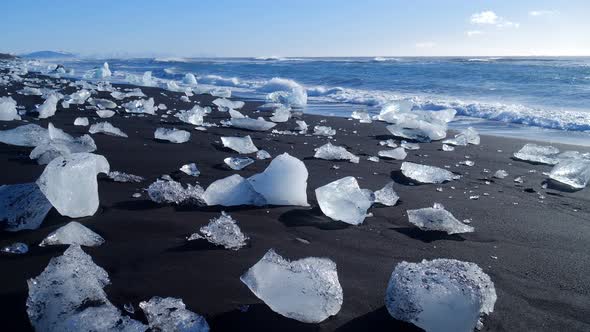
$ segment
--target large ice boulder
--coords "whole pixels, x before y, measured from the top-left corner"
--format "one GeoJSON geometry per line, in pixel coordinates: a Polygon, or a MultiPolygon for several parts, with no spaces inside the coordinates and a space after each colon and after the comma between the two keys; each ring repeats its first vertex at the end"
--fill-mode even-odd
{"type": "Polygon", "coordinates": [[[34,147],[46,142],[49,140],[49,135],[48,130],[38,125],[34,124],[27,124],[11,129],[4,130],[0,131],[0,142],[7,144],[21,146],[34,147]]]}
{"type": "Polygon", "coordinates": [[[562,160],[553,168],[549,174],[549,178],[564,184],[574,189],[582,189],[586,187],[590,181],[590,160],[586,159],[572,159],[568,160],[562,160]]]}
{"type": "Polygon", "coordinates": [[[37,181],[40,189],[60,214],[74,218],[93,215],[98,210],[99,202],[97,176],[100,173],[109,173],[109,164],[106,158],[100,155],[89,153],[75,153],[67,156],[62,156],[54,159],[45,167],[44,171],[37,181]]]}
{"type": "Polygon", "coordinates": [[[552,146],[543,146],[535,144],[529,143],[523,146],[520,150],[514,153],[513,157],[518,160],[541,164],[556,165],[559,161],[559,149],[552,146]]]}
{"type": "Polygon", "coordinates": [[[26,229],[38,229],[52,206],[45,196],[40,190],[36,183],[23,183],[25,184],[3,185],[0,186],[0,227],[7,231],[18,231],[26,229]]]}
{"type": "Polygon", "coordinates": [[[455,116],[456,111],[451,109],[436,111],[412,111],[412,103],[408,101],[398,101],[385,104],[377,118],[378,119],[392,124],[386,127],[394,136],[415,140],[422,142],[429,142],[433,140],[439,140],[446,137],[447,125],[455,116]]]}
{"type": "Polygon", "coordinates": [[[339,312],[343,302],[343,291],[338,279],[336,264],[328,258],[309,257],[290,262],[279,255],[271,248],[259,261],[240,277],[241,281],[259,298],[265,302],[272,310],[286,317],[307,323],[319,323],[339,312]]]}
{"type": "Polygon", "coordinates": [[[267,204],[274,205],[285,205],[308,206],[306,189],[307,190],[308,171],[304,163],[300,160],[292,156],[287,153],[283,153],[273,159],[267,168],[261,173],[251,176],[248,180],[251,184],[254,190],[263,196],[267,204]]]}
{"type": "Polygon", "coordinates": [[[51,245],[69,245],[76,244],[76,245],[93,247],[102,245],[105,241],[102,237],[85,226],[75,221],[73,221],[55,230],[43,239],[39,246],[43,247],[51,245]]]}
{"type": "Polygon", "coordinates": [[[407,213],[409,222],[413,224],[422,230],[431,231],[442,231],[449,234],[453,234],[473,232],[474,228],[465,224],[457,219],[440,204],[436,202],[432,208],[425,208],[412,210],[408,210],[407,213]]]}
{"type": "Polygon", "coordinates": [[[207,205],[235,206],[240,205],[254,205],[256,206],[265,205],[266,201],[262,195],[255,191],[251,184],[248,180],[237,174],[227,177],[216,181],[210,184],[205,191],[203,197],[207,205]]]}
{"type": "Polygon", "coordinates": [[[38,106],[36,110],[38,112],[39,116],[40,119],[48,118],[54,115],[56,111],[59,98],[54,94],[52,94],[46,99],[44,103],[38,106]]]}
{"type": "Polygon", "coordinates": [[[17,105],[16,101],[11,97],[0,97],[0,121],[5,121],[20,120],[21,118],[18,114],[16,107],[17,105]]]}
{"type": "Polygon", "coordinates": [[[163,298],[155,296],[148,301],[142,301],[139,305],[146,317],[151,331],[158,332],[209,332],[209,326],[204,317],[186,309],[186,306],[181,299],[168,297],[163,298]]]}
{"type": "Polygon", "coordinates": [[[419,164],[408,162],[403,162],[401,166],[401,170],[403,175],[407,177],[420,183],[435,183],[437,184],[445,182],[459,179],[461,175],[457,175],[451,172],[444,169],[433,166],[419,164]]]}
{"type": "Polygon", "coordinates": [[[424,260],[419,263],[411,263],[403,261],[396,266],[390,278],[385,297],[385,301],[387,309],[393,318],[411,323],[428,332],[473,332],[475,328],[482,328],[481,318],[485,315],[489,315],[493,310],[497,297],[494,285],[489,276],[476,264],[452,259],[435,259],[430,261],[424,260]]]}
{"type": "Polygon", "coordinates": [[[48,123],[48,141],[41,143],[34,148],[29,155],[30,159],[35,160],[40,164],[47,164],[52,160],[60,156],[67,156],[73,153],[88,152],[96,151],[97,147],[93,139],[89,135],[85,135],[75,138],[58,128],[54,127],[52,123],[48,123]]]}
{"type": "Polygon", "coordinates": [[[52,258],[47,266],[40,275],[27,281],[29,291],[27,301],[27,313],[32,325],[36,331],[53,332],[74,332],[87,331],[108,332],[112,331],[127,332],[143,332],[147,330],[147,326],[122,314],[108,299],[103,289],[110,281],[107,272],[93,262],[91,257],[84,252],[78,245],[72,245],[60,256],[52,258]]]}
{"type": "Polygon", "coordinates": [[[369,190],[360,188],[356,179],[352,176],[348,176],[332,182],[315,190],[316,198],[321,209],[324,214],[332,219],[354,225],[362,224],[367,214],[367,211],[374,201],[373,193],[369,190]]]}

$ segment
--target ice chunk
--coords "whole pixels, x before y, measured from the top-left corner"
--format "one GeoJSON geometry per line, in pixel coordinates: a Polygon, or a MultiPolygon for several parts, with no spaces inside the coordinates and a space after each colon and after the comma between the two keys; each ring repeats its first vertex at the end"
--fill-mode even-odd
{"type": "Polygon", "coordinates": [[[147,319],[151,331],[158,332],[209,332],[209,326],[204,317],[186,309],[184,302],[180,299],[169,297],[165,298],[157,297],[153,297],[148,301],[144,301],[140,302],[139,306],[143,311],[147,319]]]}
{"type": "Polygon", "coordinates": [[[0,131],[0,142],[12,145],[34,147],[43,143],[47,142],[49,138],[48,130],[39,126],[35,124],[27,124],[12,129],[4,130],[0,131]]]}
{"type": "Polygon", "coordinates": [[[398,147],[398,146],[393,139],[387,139],[389,140],[381,141],[378,143],[382,146],[387,146],[391,148],[395,148],[398,147]]]}
{"type": "Polygon", "coordinates": [[[398,147],[398,148],[391,150],[383,150],[378,152],[379,157],[388,158],[398,160],[402,160],[406,158],[407,154],[404,148],[402,147],[398,147]]]}
{"type": "Polygon", "coordinates": [[[115,112],[110,110],[100,110],[95,113],[101,118],[109,118],[115,115],[115,112]]]}
{"type": "Polygon", "coordinates": [[[572,159],[568,160],[562,160],[553,168],[549,174],[549,178],[569,186],[575,189],[582,189],[586,187],[590,181],[590,160],[582,159],[572,159]]]}
{"type": "Polygon", "coordinates": [[[267,168],[261,173],[251,176],[248,180],[251,184],[254,190],[263,196],[267,204],[274,205],[287,205],[308,206],[306,189],[307,190],[308,171],[303,162],[287,153],[283,153],[273,159],[267,168]]]}
{"type": "Polygon", "coordinates": [[[400,122],[399,124],[386,126],[386,129],[393,135],[397,137],[401,137],[414,140],[421,142],[429,142],[433,140],[439,140],[445,138],[447,128],[446,124],[431,123],[421,120],[414,121],[410,120],[408,121],[400,122]]]}
{"type": "Polygon", "coordinates": [[[76,245],[93,247],[102,245],[105,241],[102,237],[78,222],[73,221],[59,228],[50,234],[38,245],[42,247],[52,245],[67,245],[76,244],[76,245]]]}
{"type": "Polygon", "coordinates": [[[442,231],[449,234],[453,234],[473,232],[474,228],[465,224],[458,220],[439,203],[435,203],[432,208],[425,208],[407,211],[409,222],[415,225],[422,230],[431,231],[442,231]]]}
{"type": "Polygon", "coordinates": [[[383,106],[377,118],[379,120],[388,122],[392,122],[396,114],[410,112],[413,106],[413,102],[406,100],[399,100],[397,101],[393,101],[389,102],[383,106]]]}
{"type": "Polygon", "coordinates": [[[281,106],[275,110],[272,117],[271,116],[270,120],[277,123],[281,123],[286,122],[290,119],[291,115],[291,108],[289,107],[281,106]]]}
{"type": "Polygon", "coordinates": [[[169,141],[173,143],[183,143],[187,142],[190,138],[190,132],[184,130],[161,128],[157,128],[154,134],[154,138],[160,140],[165,140],[169,141]]]}
{"type": "Polygon", "coordinates": [[[528,143],[521,148],[518,152],[514,153],[514,158],[519,160],[533,162],[531,163],[536,163],[552,165],[556,165],[559,161],[558,156],[560,150],[552,146],[542,146],[535,144],[528,143]]]}
{"type": "Polygon", "coordinates": [[[348,160],[353,163],[359,163],[359,157],[346,150],[346,148],[339,146],[332,145],[329,141],[328,143],[318,148],[315,153],[314,157],[319,159],[330,160],[348,160]]]}
{"type": "Polygon", "coordinates": [[[138,88],[136,88],[129,91],[124,93],[125,92],[115,91],[111,92],[111,96],[116,99],[120,100],[131,97],[146,97],[146,95],[138,88]]]}
{"type": "Polygon", "coordinates": [[[502,179],[508,176],[508,172],[507,172],[504,170],[499,170],[495,172],[493,176],[496,178],[502,179]]]}
{"type": "Polygon", "coordinates": [[[372,121],[371,117],[367,111],[365,110],[357,110],[352,112],[351,118],[356,119],[358,119],[360,123],[371,123],[372,121]]]}
{"type": "Polygon", "coordinates": [[[336,133],[336,131],[330,127],[326,126],[315,126],[314,129],[314,135],[325,136],[334,136],[336,133]]]}
{"type": "Polygon", "coordinates": [[[112,101],[107,99],[93,98],[89,100],[89,104],[93,105],[100,109],[104,110],[105,109],[113,109],[117,107],[116,103],[112,101]]]}
{"type": "Polygon", "coordinates": [[[276,103],[298,107],[304,107],[307,103],[307,93],[304,87],[292,80],[275,77],[267,82],[260,89],[260,91],[269,93],[267,96],[267,100],[276,103]]]}
{"type": "Polygon", "coordinates": [[[250,182],[237,174],[218,180],[217,180],[209,185],[204,193],[203,197],[207,205],[237,206],[238,205],[254,205],[259,206],[267,203],[262,195],[255,191],[250,182]]]}
{"type": "Polygon", "coordinates": [[[271,248],[259,261],[240,277],[241,281],[259,298],[263,301],[274,311],[286,317],[307,323],[319,323],[339,312],[343,302],[343,291],[338,279],[336,264],[328,258],[309,257],[290,262],[279,255],[271,248]]]}
{"type": "Polygon", "coordinates": [[[74,138],[60,129],[54,127],[52,123],[48,123],[48,135],[49,140],[38,145],[32,150],[29,156],[32,161],[36,159],[39,164],[47,164],[56,157],[69,155],[73,153],[88,152],[94,152],[97,148],[95,142],[89,135],[84,135],[80,137],[74,138]]]}
{"type": "Polygon", "coordinates": [[[125,76],[125,80],[131,84],[145,86],[155,86],[157,85],[157,81],[153,79],[152,72],[150,71],[146,71],[140,76],[138,75],[128,74],[125,76]]]}
{"type": "Polygon", "coordinates": [[[238,226],[236,221],[228,214],[223,211],[220,217],[211,219],[209,224],[200,228],[200,232],[205,239],[213,244],[225,247],[226,249],[237,250],[243,247],[247,244],[248,237],[243,234],[238,226]]]}
{"type": "Polygon", "coordinates": [[[25,243],[17,242],[1,248],[0,251],[1,252],[9,254],[25,254],[29,251],[28,245],[25,244],[25,243]]]}
{"type": "Polygon", "coordinates": [[[229,113],[231,118],[234,119],[240,119],[245,118],[247,117],[238,111],[231,109],[230,108],[229,113]]]}
{"type": "Polygon", "coordinates": [[[400,144],[401,147],[407,150],[419,150],[420,148],[419,144],[415,143],[411,143],[404,140],[402,140],[400,144]]]}
{"type": "Polygon", "coordinates": [[[39,118],[43,119],[46,118],[50,117],[54,115],[56,111],[57,104],[59,100],[57,96],[55,95],[50,95],[45,101],[44,103],[37,107],[36,111],[39,113],[39,118]]]}
{"type": "Polygon", "coordinates": [[[37,229],[41,224],[52,206],[51,204],[35,183],[23,183],[25,184],[5,185],[0,186],[0,223],[5,231],[18,231],[26,229],[37,229]]]}
{"type": "Polygon", "coordinates": [[[43,94],[42,91],[38,88],[27,86],[25,86],[22,90],[16,91],[20,94],[27,95],[35,95],[40,96],[43,94]]]}
{"type": "Polygon", "coordinates": [[[188,85],[195,86],[198,84],[195,75],[191,73],[186,73],[183,79],[183,83],[188,85]]]}
{"type": "Polygon", "coordinates": [[[196,177],[200,175],[200,172],[197,167],[195,163],[184,164],[179,170],[188,175],[196,177]]]}
{"type": "Polygon", "coordinates": [[[462,131],[459,135],[463,135],[466,139],[469,144],[478,145],[480,144],[480,137],[478,132],[472,127],[468,127],[468,128],[462,131]]]}
{"type": "Polygon", "coordinates": [[[449,181],[456,180],[460,178],[460,176],[453,173],[444,169],[432,166],[424,165],[408,162],[403,162],[401,168],[402,174],[407,177],[420,183],[437,183],[437,184],[449,181]]]}
{"type": "Polygon", "coordinates": [[[98,331],[144,332],[148,327],[123,315],[108,299],[103,289],[110,281],[107,272],[99,266],[95,265],[90,256],[83,252],[79,245],[72,245],[60,256],[52,258],[43,272],[38,276],[27,281],[29,292],[27,300],[27,313],[32,325],[36,331],[59,332],[98,331]]]}
{"type": "Polygon", "coordinates": [[[196,105],[190,110],[183,110],[174,115],[180,120],[184,122],[199,126],[203,124],[205,114],[212,112],[209,107],[203,107],[196,105]]]}
{"type": "Polygon", "coordinates": [[[231,149],[241,154],[247,154],[257,152],[258,148],[253,143],[249,135],[244,137],[221,137],[221,139],[223,146],[231,149]]]}
{"type": "Polygon", "coordinates": [[[254,160],[248,157],[229,157],[224,159],[224,163],[229,167],[234,170],[240,170],[253,163],[254,163],[254,160]]]}
{"type": "Polygon", "coordinates": [[[18,112],[16,108],[17,104],[15,100],[11,97],[0,97],[0,121],[4,121],[21,120],[21,118],[18,114],[18,112]]]}
{"type": "Polygon", "coordinates": [[[88,126],[89,124],[88,118],[84,117],[77,117],[74,122],[74,125],[77,126],[88,126]]]}
{"type": "Polygon", "coordinates": [[[114,126],[110,123],[105,121],[106,122],[102,122],[91,125],[89,129],[89,133],[94,134],[98,133],[102,133],[111,136],[123,137],[127,138],[128,136],[127,134],[122,131],[118,128],[114,126]]]}
{"type": "Polygon", "coordinates": [[[442,150],[448,152],[453,151],[456,149],[452,146],[447,144],[443,144],[442,146],[442,150]]]}
{"type": "Polygon", "coordinates": [[[369,190],[365,189],[360,189],[356,179],[352,176],[348,176],[332,182],[315,190],[316,198],[321,209],[324,214],[332,219],[345,222],[349,224],[356,225],[362,224],[367,214],[367,211],[373,203],[374,199],[373,193],[369,190]]]}
{"type": "Polygon", "coordinates": [[[112,74],[110,70],[109,66],[107,62],[105,62],[102,66],[89,71],[84,75],[84,78],[89,79],[103,79],[111,76],[112,74]]]}
{"type": "Polygon", "coordinates": [[[398,194],[395,192],[393,188],[394,182],[392,181],[386,185],[381,189],[374,192],[374,194],[375,200],[374,198],[375,203],[379,203],[384,205],[387,206],[393,206],[398,202],[399,198],[398,194]]]}
{"type": "Polygon", "coordinates": [[[272,158],[272,157],[267,151],[263,150],[259,150],[258,152],[257,150],[256,157],[257,159],[262,160],[272,158]]]}
{"type": "Polygon", "coordinates": [[[86,101],[90,96],[90,92],[84,89],[83,89],[69,95],[64,98],[64,101],[68,104],[77,104],[81,105],[85,103],[86,101]]]}
{"type": "Polygon", "coordinates": [[[261,117],[257,119],[245,118],[232,118],[230,124],[232,127],[250,130],[255,131],[266,131],[276,126],[276,124],[272,122],[266,121],[261,117]]]}
{"type": "Polygon", "coordinates": [[[473,332],[477,326],[481,327],[480,316],[489,315],[493,310],[497,298],[493,282],[476,264],[450,259],[436,259],[430,261],[424,260],[420,263],[409,263],[404,261],[398,264],[394,270],[389,281],[385,297],[386,306],[390,314],[396,319],[411,323],[428,332],[473,332]]]}
{"type": "Polygon", "coordinates": [[[118,171],[112,171],[108,173],[108,177],[112,180],[116,182],[127,183],[138,183],[142,182],[146,179],[140,176],[126,173],[118,171]]]}
{"type": "Polygon", "coordinates": [[[187,188],[184,188],[181,183],[171,180],[160,180],[158,179],[147,188],[148,194],[151,200],[157,203],[171,203],[179,205],[183,204],[190,205],[205,205],[203,188],[196,184],[193,186],[187,183],[187,188]]]}
{"type": "Polygon", "coordinates": [[[234,101],[227,99],[223,98],[214,99],[212,103],[218,107],[219,111],[226,112],[230,110],[236,110],[241,108],[246,104],[242,101],[234,101]]]}
{"type": "Polygon", "coordinates": [[[297,128],[294,130],[301,131],[299,132],[303,133],[307,132],[308,128],[308,126],[306,122],[302,120],[296,120],[297,128]]]}
{"type": "Polygon", "coordinates": [[[154,105],[154,101],[153,97],[148,99],[141,99],[128,102],[122,105],[127,113],[134,113],[149,114],[154,115],[157,109],[154,105]]]}

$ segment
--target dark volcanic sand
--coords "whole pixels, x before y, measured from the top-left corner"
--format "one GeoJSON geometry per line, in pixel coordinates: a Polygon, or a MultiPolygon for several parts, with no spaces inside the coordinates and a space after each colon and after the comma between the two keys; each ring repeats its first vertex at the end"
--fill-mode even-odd
{"type": "MultiPolygon", "coordinates": [[[[108,271],[112,282],[106,289],[109,299],[121,309],[127,303],[137,304],[154,296],[182,297],[189,310],[205,315],[213,331],[412,331],[418,328],[391,318],[384,306],[384,292],[393,267],[403,260],[415,262],[435,258],[452,258],[477,263],[494,281],[498,297],[494,311],[485,321],[484,331],[590,331],[590,189],[572,192],[540,188],[550,167],[511,160],[511,154],[527,142],[511,139],[483,136],[481,146],[457,147],[454,152],[440,152],[441,143],[422,144],[419,151],[408,151],[407,161],[439,166],[452,165],[451,170],[464,176],[460,180],[441,185],[443,192],[436,191],[437,185],[409,185],[399,171],[401,161],[382,160],[376,164],[365,159],[383,149],[377,142],[390,137],[383,123],[362,124],[345,119],[303,115],[310,128],[326,118],[325,124],[338,129],[333,143],[344,146],[362,158],[359,164],[313,159],[313,149],[329,141],[326,137],[275,135],[229,128],[210,128],[205,132],[193,130],[193,126],[154,116],[126,118],[117,115],[107,120],[128,134],[129,138],[93,135],[98,147],[96,153],[106,156],[112,169],[147,177],[143,184],[113,183],[101,175],[99,179],[100,209],[95,215],[77,220],[104,237],[107,243],[97,248],[84,248],[98,265],[108,271]],[[303,160],[309,170],[308,193],[309,207],[180,207],[156,205],[144,193],[140,199],[131,197],[163,174],[170,174],[188,184],[196,179],[176,171],[185,163],[196,162],[202,174],[197,179],[204,188],[215,180],[237,173],[223,166],[223,158],[237,154],[220,147],[220,136],[251,135],[257,147],[276,155],[286,152],[303,160]],[[239,276],[259,260],[270,247],[288,259],[312,256],[324,256],[336,261],[345,301],[339,314],[319,324],[304,324],[275,314],[240,282],[239,276]],[[393,179],[399,183],[394,187],[401,199],[395,207],[375,206],[369,210],[374,214],[358,227],[332,221],[321,213],[314,196],[315,188],[345,176],[356,176],[362,188],[377,190],[393,179]],[[223,210],[228,211],[251,240],[250,245],[237,252],[187,242],[185,238],[223,210]],[[406,210],[431,206],[435,202],[441,203],[460,220],[470,218],[476,231],[470,234],[452,236],[418,230],[407,222],[406,210]],[[190,130],[192,136],[188,143],[176,144],[154,141],[153,132],[159,126],[190,130]],[[490,179],[497,169],[505,169],[510,175],[504,179],[490,179]],[[454,166],[470,155],[476,166],[454,166]],[[512,179],[523,175],[525,183],[517,186],[512,179]],[[248,304],[249,310],[242,313],[237,307],[248,304]],[[470,195],[482,195],[478,200],[469,200],[470,195]]],[[[0,331],[31,331],[26,311],[27,279],[39,275],[51,258],[62,254],[64,246],[43,248],[36,246],[46,235],[71,220],[52,210],[39,230],[0,234],[0,246],[19,241],[30,244],[30,253],[19,256],[0,255],[0,331]]],[[[31,149],[0,144],[0,184],[12,184],[35,181],[45,168],[27,158],[31,149]]],[[[76,116],[88,116],[92,123],[100,121],[93,111],[62,110],[59,105],[57,114],[48,120],[30,120],[43,126],[50,122],[74,136],[84,134],[89,128],[72,126],[76,116]]],[[[141,89],[172,109],[189,109],[191,104],[181,102],[178,94],[154,88],[141,89]]],[[[263,170],[271,160],[257,161],[238,174],[249,176],[263,170]]],[[[42,99],[12,93],[13,98],[30,109],[42,99]]],[[[218,122],[228,114],[215,111],[205,121],[218,122]]],[[[214,98],[204,95],[190,98],[208,106],[214,98]]],[[[0,123],[0,129],[14,128],[23,121],[0,123]]],[[[275,129],[294,129],[294,119],[279,125],[275,129]]],[[[255,116],[256,102],[247,104],[245,113],[255,116]]],[[[0,91],[0,97],[21,87],[17,84],[0,91]]],[[[556,145],[562,150],[583,148],[556,145]]],[[[144,319],[138,309],[133,318],[144,319]]]]}

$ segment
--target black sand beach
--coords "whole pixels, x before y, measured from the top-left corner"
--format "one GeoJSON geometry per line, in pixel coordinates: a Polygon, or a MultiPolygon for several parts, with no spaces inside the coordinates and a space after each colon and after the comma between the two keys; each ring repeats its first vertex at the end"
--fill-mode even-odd
{"type": "MultiPolygon", "coordinates": [[[[98,147],[96,153],[108,158],[111,169],[147,177],[141,184],[111,182],[104,174],[99,176],[100,209],[95,215],[77,220],[105,238],[106,244],[95,248],[83,248],[110,276],[111,284],[105,288],[110,300],[121,309],[127,303],[137,304],[154,296],[181,297],[190,310],[205,316],[213,331],[412,331],[417,327],[392,319],[384,306],[384,294],[392,269],[401,261],[417,262],[423,259],[452,258],[476,263],[493,279],[498,297],[494,312],[484,320],[484,331],[590,331],[590,189],[573,192],[541,187],[551,166],[531,164],[511,159],[512,154],[528,142],[483,135],[479,146],[458,147],[452,152],[442,152],[440,142],[420,144],[420,150],[408,151],[407,161],[442,167],[448,164],[462,179],[441,185],[410,185],[399,171],[401,161],[384,160],[374,163],[366,159],[382,149],[378,141],[391,138],[383,123],[362,124],[355,120],[306,115],[302,118],[312,127],[321,122],[338,130],[332,142],[362,157],[359,164],[313,159],[313,149],[330,141],[322,136],[282,135],[220,127],[199,131],[171,116],[125,117],[119,114],[107,120],[128,134],[129,138],[92,135],[98,147]],[[169,174],[183,183],[199,182],[204,188],[215,180],[237,173],[245,177],[264,170],[270,160],[259,160],[238,173],[223,166],[223,159],[236,154],[220,146],[220,136],[250,135],[258,148],[267,150],[273,157],[285,151],[304,161],[309,172],[308,187],[309,207],[207,207],[165,206],[154,203],[141,191],[163,174],[169,174]],[[257,299],[238,278],[271,248],[290,260],[310,256],[328,257],[337,263],[338,275],[344,294],[344,303],[339,313],[320,324],[304,324],[278,315],[257,299]],[[369,211],[375,214],[358,227],[333,221],[322,214],[315,199],[314,189],[344,176],[355,176],[362,188],[377,190],[393,179],[401,201],[394,207],[373,206],[369,211]],[[249,247],[234,251],[188,242],[184,239],[222,211],[228,212],[251,239],[249,247]],[[406,210],[431,206],[436,202],[441,203],[460,220],[471,218],[475,233],[456,235],[420,231],[407,221],[406,210]],[[154,140],[153,134],[156,127],[185,129],[191,132],[190,142],[173,144],[154,140]],[[191,162],[197,163],[201,176],[194,178],[177,171],[180,166],[191,162]],[[510,173],[505,179],[493,179],[492,174],[500,168],[510,173]],[[475,166],[456,165],[466,156],[475,162],[475,166]],[[522,185],[512,180],[520,175],[525,179],[522,185]],[[142,198],[132,198],[135,192],[142,192],[142,198]]],[[[0,247],[19,241],[31,246],[28,255],[0,255],[0,331],[32,331],[26,312],[27,279],[37,276],[52,258],[62,254],[66,246],[41,248],[36,245],[48,234],[71,220],[52,209],[39,230],[0,234],[0,247]]],[[[27,157],[31,149],[0,144],[0,184],[14,184],[35,181],[45,168],[27,157]]],[[[88,127],[73,126],[75,117],[87,116],[92,124],[101,121],[93,112],[58,108],[56,115],[44,120],[26,119],[46,127],[49,122],[75,136],[87,133],[88,127]]],[[[143,87],[142,91],[170,109],[190,109],[193,104],[180,101],[180,93],[143,87]]],[[[6,89],[0,86],[0,96],[10,95],[29,110],[43,101],[40,97],[15,94],[22,86],[16,83],[6,89]]],[[[210,105],[215,96],[200,95],[189,98],[203,106],[210,105]]],[[[243,113],[254,116],[259,102],[247,102],[243,113]]],[[[1,130],[23,125],[23,121],[0,122],[1,130]]],[[[206,120],[218,123],[226,114],[214,111],[206,120]]],[[[279,131],[295,128],[294,120],[276,126],[279,131]]],[[[554,145],[562,150],[589,151],[583,147],[554,145]]],[[[134,318],[146,321],[137,309],[134,318]]]]}

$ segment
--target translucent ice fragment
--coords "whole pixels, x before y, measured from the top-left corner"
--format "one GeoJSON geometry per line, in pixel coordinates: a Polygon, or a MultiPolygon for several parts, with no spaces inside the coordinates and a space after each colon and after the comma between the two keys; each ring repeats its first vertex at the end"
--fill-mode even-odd
{"type": "Polygon", "coordinates": [[[319,159],[330,160],[347,160],[353,163],[359,163],[359,157],[346,150],[346,148],[339,146],[333,145],[329,142],[324,145],[318,148],[315,153],[314,157],[319,159]]]}
{"type": "Polygon", "coordinates": [[[38,245],[42,247],[52,245],[66,245],[77,244],[77,245],[93,247],[102,245],[105,241],[102,237],[88,228],[77,222],[73,221],[59,228],[50,234],[38,245]]]}
{"type": "Polygon", "coordinates": [[[474,228],[463,223],[457,219],[441,205],[436,202],[433,208],[425,208],[407,211],[409,222],[415,225],[422,230],[431,231],[442,231],[451,234],[474,232],[474,228]]]}
{"type": "Polygon", "coordinates": [[[352,176],[348,176],[332,182],[315,190],[316,198],[321,209],[324,214],[332,219],[345,222],[349,224],[356,225],[362,224],[367,214],[367,212],[374,200],[373,194],[370,190],[364,189],[360,189],[356,179],[352,176]]]}
{"type": "Polygon", "coordinates": [[[403,175],[407,177],[420,183],[441,183],[449,181],[456,180],[460,178],[460,176],[453,173],[444,169],[432,166],[424,165],[408,162],[403,162],[401,168],[403,175]]]}

